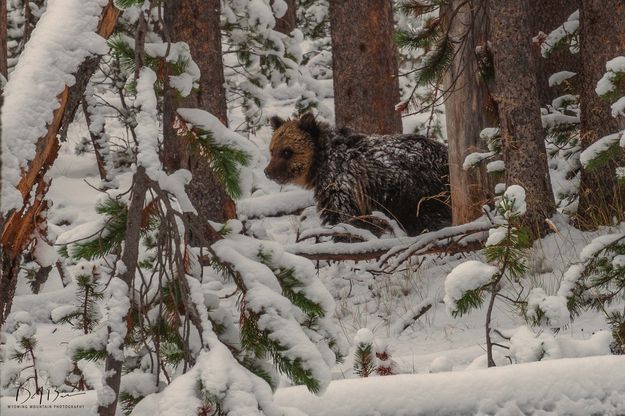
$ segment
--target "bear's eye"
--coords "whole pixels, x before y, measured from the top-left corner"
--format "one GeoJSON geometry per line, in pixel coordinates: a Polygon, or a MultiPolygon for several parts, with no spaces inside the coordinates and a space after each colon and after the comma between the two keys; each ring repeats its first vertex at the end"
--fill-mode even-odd
{"type": "Polygon", "coordinates": [[[292,157],[293,156],[293,152],[292,149],[288,148],[286,148],[281,152],[281,156],[285,159],[288,159],[292,157]]]}

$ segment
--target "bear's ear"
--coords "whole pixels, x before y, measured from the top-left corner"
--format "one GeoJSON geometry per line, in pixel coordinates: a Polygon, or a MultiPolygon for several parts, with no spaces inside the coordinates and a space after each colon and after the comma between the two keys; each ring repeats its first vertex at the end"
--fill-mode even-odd
{"type": "Polygon", "coordinates": [[[309,133],[313,139],[317,139],[320,134],[320,129],[318,125],[314,115],[310,112],[305,114],[300,118],[299,123],[299,128],[303,131],[309,133]]]}
{"type": "Polygon", "coordinates": [[[285,122],[285,120],[284,120],[278,116],[272,116],[270,119],[270,123],[272,128],[274,131],[284,124],[285,122]]]}

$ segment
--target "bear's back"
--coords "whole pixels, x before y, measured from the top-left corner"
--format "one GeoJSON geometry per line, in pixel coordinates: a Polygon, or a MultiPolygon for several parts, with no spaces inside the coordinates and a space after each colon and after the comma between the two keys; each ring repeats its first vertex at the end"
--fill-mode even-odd
{"type": "Polygon", "coordinates": [[[379,210],[400,221],[410,233],[418,232],[448,216],[447,209],[434,202],[420,203],[421,199],[428,202],[428,198],[443,194],[448,191],[448,162],[446,146],[433,140],[415,134],[399,135],[367,135],[355,133],[344,129],[335,131],[327,143],[326,165],[322,170],[327,184],[345,179],[345,183],[358,184],[355,188],[362,189],[367,195],[369,202],[369,210],[379,210]],[[418,206],[422,207],[421,211],[417,217],[418,206]]]}

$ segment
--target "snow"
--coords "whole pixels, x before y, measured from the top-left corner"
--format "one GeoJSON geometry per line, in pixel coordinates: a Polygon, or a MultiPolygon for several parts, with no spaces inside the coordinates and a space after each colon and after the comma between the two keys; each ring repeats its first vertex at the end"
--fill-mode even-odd
{"type": "Polygon", "coordinates": [[[506,238],[508,232],[507,227],[496,227],[489,230],[489,236],[485,244],[487,246],[491,246],[499,244],[502,241],[506,238]]]}
{"type": "Polygon", "coordinates": [[[585,246],[580,255],[580,260],[585,261],[589,260],[593,257],[600,251],[604,249],[608,246],[617,242],[625,238],[625,233],[615,233],[601,236],[594,239],[586,246],[585,246]]]}
{"type": "MultiPolygon", "coordinates": [[[[444,312],[445,278],[460,262],[483,261],[483,252],[422,254],[433,249],[439,250],[449,242],[500,244],[507,230],[498,216],[493,222],[486,216],[472,223],[411,237],[400,234],[379,236],[345,225],[321,228],[311,192],[269,182],[263,175],[270,133],[266,125],[249,132],[244,115],[264,120],[269,115],[291,116],[298,95],[318,105],[319,115],[332,122],[331,55],[323,42],[306,40],[297,29],[289,40],[265,27],[262,37],[281,43],[268,54],[307,53],[308,65],[286,64],[292,81],[279,85],[286,77],[276,71],[258,79],[258,86],[241,84],[227,67],[226,82],[232,91],[257,93],[263,107],[242,108],[240,99],[230,105],[229,128],[205,113],[183,108],[180,116],[192,125],[211,130],[219,143],[235,146],[253,155],[251,165],[242,171],[244,199],[237,201],[239,219],[227,222],[228,234],[216,247],[223,258],[235,265],[252,289],[248,299],[235,290],[234,283],[196,261],[206,250],[191,248],[187,272],[201,277],[183,276],[190,288],[189,303],[197,308],[203,345],[193,324],[189,344],[196,363],[182,375],[182,365],[169,373],[173,382],[156,384],[148,356],[127,347],[123,353],[130,364],[136,359],[139,369],[122,374],[122,390],[136,397],[148,395],[134,410],[134,415],[182,414],[195,415],[206,396],[222,399],[222,411],[234,415],[285,415],[400,414],[623,414],[622,357],[607,357],[611,336],[603,315],[591,310],[569,322],[566,300],[583,272],[587,260],[580,260],[579,254],[590,241],[607,233],[623,232],[623,226],[583,233],[567,224],[568,219],[554,219],[558,232],[539,240],[528,254],[528,274],[522,278],[526,289],[532,290],[530,311],[540,309],[548,319],[535,328],[527,328],[523,319],[506,307],[494,307],[491,325],[507,337],[496,341],[511,348],[494,351],[498,369],[476,370],[485,366],[483,313],[475,313],[453,319],[444,312]],[[288,357],[306,357],[323,377],[327,392],[317,399],[268,368],[278,386],[275,404],[269,386],[237,364],[238,358],[221,341],[235,348],[240,347],[239,306],[248,306],[267,315],[260,324],[288,346],[288,357]],[[338,365],[328,340],[335,338],[342,352],[353,352],[354,339],[372,340],[377,350],[392,350],[392,360],[386,360],[400,376],[341,380],[354,377],[352,354],[338,365]],[[307,315],[283,298],[282,287],[273,272],[275,268],[294,268],[302,284],[295,289],[329,310],[314,330],[301,327],[307,315]],[[307,261],[295,254],[376,252],[389,251],[377,261],[307,261]],[[365,241],[356,245],[306,238],[335,231],[355,233],[365,241]],[[269,265],[259,264],[258,250],[271,255],[269,265]],[[226,329],[217,338],[213,326],[226,329]],[[551,328],[564,324],[557,333],[551,328]]],[[[35,330],[42,378],[47,385],[59,384],[70,368],[72,354],[79,348],[114,349],[121,333],[109,340],[105,324],[86,337],[69,325],[52,323],[75,308],[76,284],[63,288],[55,268],[39,295],[31,294],[25,279],[19,279],[13,310],[29,322],[23,333],[35,330]]],[[[103,223],[92,207],[101,194],[87,184],[100,182],[93,154],[71,155],[71,146],[89,131],[80,116],[68,132],[69,146],[63,146],[49,176],[53,179],[49,195],[54,204],[48,214],[49,240],[69,243],[81,238],[95,238],[103,223]]],[[[276,16],[284,10],[283,2],[226,0],[223,11],[228,22],[244,25],[235,35],[242,43],[250,41],[250,26],[272,25],[271,8],[276,16]]],[[[140,108],[146,112],[143,163],[161,170],[154,155],[159,136],[146,129],[154,124],[152,76],[146,70],[141,77],[140,108]]],[[[18,409],[20,414],[94,414],[99,399],[93,389],[76,396],[58,399],[58,404],[77,408],[18,409]]],[[[160,187],[176,196],[180,211],[192,210],[183,192],[191,173],[182,169],[169,176],[155,175],[160,187]]],[[[98,309],[108,302],[107,315],[120,330],[127,289],[114,279],[98,309]]],[[[114,397],[103,385],[103,362],[78,361],[89,388],[99,390],[102,404],[114,397]]],[[[576,112],[543,114],[543,124],[549,128],[580,121],[576,112]]],[[[185,94],[196,82],[192,61],[186,72],[169,82],[185,94]]],[[[0,414],[12,414],[15,390],[1,389],[0,414]]],[[[133,169],[123,166],[113,172],[123,191],[129,188],[133,169]]],[[[427,115],[404,118],[405,132],[423,129],[427,115]]],[[[68,259],[58,258],[68,268],[68,279],[80,273],[81,266],[92,267],[94,262],[74,265],[68,259]]],[[[15,345],[14,335],[0,332],[0,354],[15,345]]],[[[305,13],[315,19],[327,15],[327,5],[312,5],[305,13]]],[[[148,55],[163,56],[166,49],[162,42],[147,43],[148,55]]],[[[19,370],[11,361],[2,363],[2,382],[19,370]]],[[[42,244],[41,262],[49,265],[56,256],[42,244]]],[[[174,47],[168,59],[186,56],[187,46],[174,47]]],[[[562,96],[552,102],[555,108],[567,107],[571,97],[562,96]]],[[[496,140],[498,128],[482,131],[482,139],[496,140]]],[[[105,112],[101,110],[89,128],[95,129],[104,122],[105,112]]],[[[575,182],[562,175],[558,193],[575,182]]],[[[114,255],[102,260],[103,269],[115,263],[114,255]]],[[[106,122],[107,134],[125,136],[106,122]]],[[[595,252],[605,246],[605,241],[590,244],[595,252]]],[[[508,193],[520,201],[521,191],[508,193]]],[[[565,170],[559,163],[553,177],[565,170]]],[[[505,184],[498,184],[498,194],[506,190],[505,184]]],[[[118,262],[118,275],[127,269],[118,262]]],[[[624,264],[617,255],[612,264],[624,264]]],[[[622,301],[612,307],[622,311],[622,301]]],[[[104,274],[103,288],[110,277],[104,274]]]]}
{"type": "Polygon", "coordinates": [[[595,91],[599,96],[603,96],[615,90],[618,87],[614,84],[619,74],[625,73],[625,56],[621,56],[614,58],[606,63],[606,72],[598,82],[595,91]]]}
{"type": "Polygon", "coordinates": [[[137,93],[135,105],[139,107],[139,111],[136,117],[137,126],[135,128],[138,143],[137,164],[145,168],[148,176],[153,180],[157,180],[162,167],[159,155],[159,125],[157,117],[157,99],[154,90],[154,85],[157,79],[156,73],[147,67],[142,67],[137,81],[137,93]]]}
{"type": "Polygon", "coordinates": [[[589,164],[591,162],[602,153],[606,151],[619,141],[621,133],[615,133],[603,137],[593,143],[584,150],[580,155],[580,161],[583,167],[587,167],[589,164]]]}
{"type": "Polygon", "coordinates": [[[625,96],[620,98],[611,105],[612,112],[612,116],[614,117],[621,116],[625,116],[625,96]]]}
{"type": "Polygon", "coordinates": [[[485,152],[483,153],[477,152],[467,155],[463,163],[463,170],[467,170],[474,167],[484,160],[493,157],[497,154],[494,152],[485,152]]]}
{"type": "Polygon", "coordinates": [[[48,267],[54,265],[58,259],[58,254],[52,245],[51,245],[44,239],[40,235],[36,235],[36,243],[33,255],[37,262],[41,267],[48,267]]]}
{"type": "Polygon", "coordinates": [[[510,185],[503,194],[503,198],[507,198],[508,201],[513,202],[513,205],[509,214],[508,215],[515,215],[513,214],[522,215],[525,213],[527,208],[525,200],[525,190],[521,186],[517,185],[510,185]]]}
{"type": "Polygon", "coordinates": [[[167,176],[163,171],[158,176],[158,183],[161,189],[174,195],[183,213],[184,212],[190,212],[196,214],[198,214],[192,203],[184,187],[191,182],[192,176],[191,172],[185,169],[180,169],[167,176]]]}
{"type": "Polygon", "coordinates": [[[537,310],[542,311],[547,319],[549,327],[558,328],[568,325],[570,322],[570,313],[567,307],[567,298],[560,296],[548,296],[542,288],[533,288],[530,293],[527,302],[528,315],[531,317],[536,315],[537,310]]]}
{"type": "Polygon", "coordinates": [[[453,367],[453,363],[447,356],[441,356],[434,359],[430,365],[429,373],[436,373],[447,372],[452,371],[453,367]]]}
{"type": "Polygon", "coordinates": [[[46,134],[48,124],[53,120],[53,112],[59,107],[58,96],[66,87],[74,84],[75,80],[73,75],[82,61],[91,54],[104,54],[109,50],[104,40],[95,33],[102,9],[109,2],[105,0],[55,0],[49,2],[46,11],[34,29],[26,46],[4,89],[4,101],[1,118],[2,132],[2,188],[0,212],[4,213],[13,208],[20,208],[22,204],[22,197],[16,187],[20,177],[20,172],[35,157],[35,146],[38,139],[46,134]]]}
{"type": "Polygon", "coordinates": [[[445,280],[445,294],[444,301],[448,311],[451,314],[457,310],[457,301],[461,299],[466,292],[478,289],[491,281],[494,275],[498,274],[498,268],[475,260],[470,260],[456,266],[447,276],[445,280]]]}
{"type": "Polygon", "coordinates": [[[130,307],[130,301],[128,297],[128,293],[129,289],[127,283],[116,277],[110,281],[106,290],[107,297],[104,310],[105,315],[104,319],[108,326],[109,331],[106,346],[107,352],[118,361],[124,361],[123,344],[125,335],[126,337],[127,327],[126,316],[130,307]]]}
{"type": "Polygon", "coordinates": [[[550,87],[552,87],[557,86],[561,84],[565,81],[571,78],[576,75],[578,75],[574,72],[568,71],[561,71],[555,73],[550,76],[548,82],[550,87]]]}
{"type": "MultiPolygon", "coordinates": [[[[578,32],[580,23],[579,18],[579,9],[569,16],[566,22],[549,33],[544,41],[541,45],[541,52],[543,57],[548,57],[554,47],[565,38],[575,35],[578,32]]],[[[578,47],[573,40],[570,46],[571,52],[575,54],[578,50],[578,47]]]]}
{"type": "Polygon", "coordinates": [[[252,142],[234,132],[224,125],[217,117],[206,111],[193,108],[180,108],[176,111],[188,124],[213,133],[214,139],[219,143],[227,146],[236,148],[245,152],[251,156],[255,161],[259,156],[259,150],[252,142]]]}
{"type": "Polygon", "coordinates": [[[493,415],[528,414],[585,416],[589,414],[616,414],[625,412],[625,380],[620,369],[625,370],[625,356],[603,356],[589,358],[552,360],[539,363],[531,363],[487,369],[431,374],[402,375],[361,379],[334,381],[324,396],[317,398],[300,387],[281,389],[275,394],[278,405],[295,407],[314,416],[435,415],[488,414],[493,415]]]}
{"type": "Polygon", "coordinates": [[[355,337],[354,338],[354,343],[357,345],[362,345],[373,344],[374,340],[374,336],[371,330],[367,328],[362,328],[357,332],[355,337]]]}
{"type": "Polygon", "coordinates": [[[145,373],[138,370],[133,371],[122,375],[121,382],[120,391],[125,392],[136,398],[140,398],[157,392],[156,377],[152,374],[145,373]]]}
{"type": "Polygon", "coordinates": [[[505,169],[505,164],[503,160],[497,160],[495,161],[490,162],[486,165],[486,169],[488,173],[503,172],[505,169]]]}
{"type": "Polygon", "coordinates": [[[237,215],[243,220],[251,218],[274,216],[283,213],[290,213],[315,205],[314,197],[312,191],[302,190],[294,190],[275,194],[255,196],[239,200],[237,204],[237,215]]]}

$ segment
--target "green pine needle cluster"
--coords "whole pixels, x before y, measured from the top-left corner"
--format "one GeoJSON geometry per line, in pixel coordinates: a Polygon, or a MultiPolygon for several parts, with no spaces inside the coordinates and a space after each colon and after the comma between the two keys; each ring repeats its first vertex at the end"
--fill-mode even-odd
{"type": "MultiPolygon", "coordinates": [[[[399,47],[410,51],[423,50],[425,53],[419,66],[416,70],[416,77],[417,85],[424,86],[435,85],[440,83],[445,72],[451,67],[455,54],[456,46],[448,34],[439,17],[427,17],[421,27],[409,30],[398,30],[395,35],[395,41],[399,47]]],[[[424,18],[424,15],[431,13],[440,8],[447,1],[439,0],[428,1],[424,0],[410,0],[400,3],[399,9],[408,15],[417,18],[424,18]]]]}
{"type": "Polygon", "coordinates": [[[461,317],[469,312],[474,309],[478,309],[483,303],[484,288],[478,288],[478,289],[466,291],[461,298],[457,300],[456,305],[456,309],[452,312],[452,316],[455,318],[461,317]]]}
{"type": "Polygon", "coordinates": [[[96,212],[104,216],[105,220],[103,228],[95,235],[87,238],[82,242],[72,243],[62,247],[60,253],[65,257],[77,260],[83,259],[87,260],[91,260],[104,257],[115,250],[120,248],[125,236],[127,213],[127,208],[125,204],[118,200],[107,198],[96,205],[96,212]]]}
{"type": "Polygon", "coordinates": [[[15,348],[10,358],[11,359],[15,360],[19,363],[31,358],[30,355],[31,351],[34,351],[38,343],[37,339],[33,336],[29,337],[24,337],[18,340],[18,344],[20,349],[15,348]]]}
{"type": "Polygon", "coordinates": [[[130,415],[135,407],[144,397],[142,396],[138,397],[134,397],[134,396],[127,392],[121,391],[118,400],[124,414],[126,415],[130,415]]]}
{"type": "Polygon", "coordinates": [[[625,301],[625,264],[621,259],[625,258],[625,237],[621,237],[596,253],[586,263],[581,278],[578,282],[573,294],[568,300],[567,305],[572,314],[576,316],[588,308],[604,313],[608,324],[612,330],[614,339],[612,347],[614,353],[625,354],[625,311],[614,310],[611,306],[616,303],[625,301]]]}
{"type": "Polygon", "coordinates": [[[106,359],[109,353],[104,349],[88,348],[84,349],[80,348],[73,353],[72,360],[77,362],[81,360],[94,361],[102,361],[106,359]]]}
{"type": "Polygon", "coordinates": [[[251,158],[249,154],[242,150],[216,142],[213,132],[196,128],[197,133],[196,140],[192,140],[191,142],[197,152],[205,158],[230,197],[237,198],[241,196],[240,177],[240,167],[249,165],[251,158]]]}
{"type": "Polygon", "coordinates": [[[600,168],[607,165],[613,159],[622,154],[623,150],[620,145],[618,139],[605,150],[598,153],[590,160],[588,162],[585,167],[585,170],[592,171],[600,168]]]}
{"type": "Polygon", "coordinates": [[[257,323],[262,315],[246,310],[242,314],[241,337],[241,344],[244,349],[253,352],[256,358],[264,359],[269,357],[275,365],[280,373],[284,374],[297,385],[305,385],[310,392],[317,393],[320,389],[319,381],[313,375],[310,369],[304,368],[301,358],[292,359],[285,355],[287,348],[272,338],[270,332],[266,330],[260,330],[257,323]]]}
{"type": "Polygon", "coordinates": [[[361,377],[368,377],[375,373],[377,367],[376,365],[376,361],[372,343],[359,343],[356,348],[353,367],[354,373],[361,377]]]}
{"type": "MultiPolygon", "coordinates": [[[[73,242],[61,247],[58,252],[63,256],[75,260],[92,260],[104,257],[111,253],[119,250],[125,237],[127,217],[127,206],[122,201],[111,198],[107,198],[97,204],[95,208],[97,213],[104,217],[104,225],[98,232],[91,236],[86,237],[83,241],[73,242]]],[[[142,237],[144,237],[151,231],[158,228],[158,222],[155,216],[150,216],[141,231],[142,237]]]]}
{"type": "MultiPolygon", "coordinates": [[[[134,48],[123,34],[118,33],[111,36],[107,42],[111,49],[111,53],[114,58],[118,59],[122,68],[133,73],[136,67],[136,57],[134,48]]],[[[170,75],[179,75],[183,73],[187,70],[189,63],[189,57],[179,56],[175,62],[168,62],[170,75]]],[[[155,71],[158,74],[163,61],[162,57],[155,57],[145,53],[144,58],[144,65],[155,71]]],[[[124,0],[130,3],[136,0],[124,0]]]]}
{"type": "Polygon", "coordinates": [[[98,284],[93,275],[78,275],[76,278],[77,292],[76,296],[77,304],[76,309],[57,320],[60,323],[66,323],[82,329],[85,334],[92,332],[95,327],[98,323],[99,316],[96,302],[103,298],[103,293],[100,289],[98,284]]]}
{"type": "Polygon", "coordinates": [[[308,319],[309,327],[313,325],[317,319],[325,317],[325,311],[321,305],[309,299],[300,289],[305,285],[298,279],[294,269],[290,268],[276,267],[273,263],[272,256],[261,248],[257,254],[258,260],[272,270],[281,286],[282,290],[282,295],[288,299],[291,303],[301,309],[307,315],[308,319]]]}

